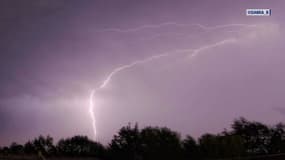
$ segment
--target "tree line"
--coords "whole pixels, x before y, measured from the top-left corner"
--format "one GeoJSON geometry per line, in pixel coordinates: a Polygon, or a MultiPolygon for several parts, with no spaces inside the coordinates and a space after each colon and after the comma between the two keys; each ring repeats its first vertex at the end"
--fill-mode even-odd
{"type": "Polygon", "coordinates": [[[133,126],[130,124],[121,128],[118,133],[114,136],[109,145],[105,146],[97,142],[91,140],[86,136],[76,136],[59,140],[55,145],[51,136],[40,136],[31,141],[29,141],[22,145],[13,142],[10,146],[0,148],[0,155],[38,155],[44,157],[94,157],[109,160],[117,159],[132,160],[155,160],[160,159],[169,160],[178,159],[182,160],[191,159],[196,160],[226,158],[235,158],[251,156],[285,153],[285,125],[281,123],[271,126],[266,125],[262,123],[254,121],[249,121],[244,118],[234,120],[229,131],[225,130],[217,134],[211,134],[207,133],[200,136],[197,140],[189,135],[182,139],[179,133],[168,128],[164,127],[147,127],[140,129],[137,124],[133,126]]]}

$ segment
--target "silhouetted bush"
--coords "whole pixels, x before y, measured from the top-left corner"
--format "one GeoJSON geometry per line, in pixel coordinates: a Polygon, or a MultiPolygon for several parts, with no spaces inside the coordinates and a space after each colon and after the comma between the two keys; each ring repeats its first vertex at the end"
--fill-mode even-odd
{"type": "Polygon", "coordinates": [[[162,159],[167,160],[176,159],[180,159],[182,154],[181,142],[180,135],[177,133],[167,128],[151,127],[147,127],[143,129],[142,128],[140,135],[142,146],[142,150],[143,154],[142,155],[143,159],[147,159],[151,160],[162,159]]]}
{"type": "Polygon", "coordinates": [[[24,152],[24,147],[21,145],[14,142],[10,145],[9,150],[9,152],[13,154],[23,154],[24,152]]]}
{"type": "Polygon", "coordinates": [[[140,159],[142,158],[141,152],[142,146],[140,139],[140,132],[137,125],[136,125],[132,128],[130,124],[128,126],[122,127],[119,131],[117,135],[114,135],[114,137],[111,142],[108,148],[109,158],[114,159],[123,159],[127,160],[140,159]]]}
{"type": "Polygon", "coordinates": [[[137,124],[132,128],[129,124],[128,126],[121,128],[118,134],[119,135],[115,135],[109,147],[109,153],[112,159],[124,159],[128,160],[139,159],[146,159],[150,160],[155,159],[180,159],[182,151],[181,148],[181,142],[179,134],[167,128],[151,127],[147,127],[139,131],[137,124]]]}
{"type": "Polygon", "coordinates": [[[57,148],[57,152],[61,155],[68,156],[88,156],[103,157],[105,153],[105,150],[104,146],[99,143],[89,140],[87,136],[73,136],[75,137],[65,139],[61,139],[58,143],[56,147],[57,148]]]}
{"type": "Polygon", "coordinates": [[[249,155],[272,154],[273,153],[281,153],[281,151],[284,151],[285,134],[285,129],[284,125],[280,123],[272,127],[267,126],[259,122],[251,122],[245,119],[246,118],[241,118],[236,120],[235,120],[232,126],[233,130],[231,134],[239,136],[243,138],[244,142],[244,146],[246,149],[246,153],[249,155]]]}
{"type": "Polygon", "coordinates": [[[200,155],[200,149],[198,144],[194,138],[189,135],[182,141],[182,145],[183,159],[200,159],[198,158],[202,155],[200,155]]]}

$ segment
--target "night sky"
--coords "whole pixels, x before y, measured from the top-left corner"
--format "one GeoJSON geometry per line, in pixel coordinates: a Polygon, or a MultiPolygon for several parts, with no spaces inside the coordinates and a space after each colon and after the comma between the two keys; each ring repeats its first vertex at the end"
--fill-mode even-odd
{"type": "Polygon", "coordinates": [[[106,144],[122,126],[137,122],[141,128],[148,125],[159,126],[166,126],[183,134],[188,134],[197,137],[206,132],[216,133],[230,127],[231,122],[240,116],[269,124],[285,121],[285,57],[284,52],[285,0],[269,0],[189,0],[185,1],[169,0],[44,0],[0,0],[0,145],[7,145],[14,141],[21,143],[40,135],[50,135],[56,139],[80,134],[94,138],[89,105],[91,90],[98,89],[93,98],[97,132],[96,140],[106,144]],[[123,69],[116,73],[104,88],[97,89],[116,68],[166,53],[167,55],[123,69]],[[246,8],[272,8],[272,16],[264,17],[250,17],[245,14],[246,8]]]}

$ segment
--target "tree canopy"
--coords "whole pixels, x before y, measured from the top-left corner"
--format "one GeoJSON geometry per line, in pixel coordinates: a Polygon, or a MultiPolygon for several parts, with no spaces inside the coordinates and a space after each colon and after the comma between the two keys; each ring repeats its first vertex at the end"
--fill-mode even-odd
{"type": "Polygon", "coordinates": [[[250,121],[242,117],[234,120],[229,131],[226,130],[220,133],[214,134],[207,133],[202,135],[196,140],[192,136],[188,135],[183,139],[178,132],[165,127],[154,127],[150,126],[140,129],[137,124],[133,126],[130,124],[121,128],[114,136],[109,145],[105,146],[97,142],[91,140],[86,136],[77,135],[66,139],[60,139],[55,145],[51,136],[40,136],[22,145],[14,142],[8,147],[0,147],[0,155],[38,155],[47,157],[50,156],[87,157],[94,157],[109,160],[115,159],[134,160],[153,160],[162,159],[166,160],[179,159],[183,160],[190,159],[207,159],[230,158],[236,158],[250,156],[276,154],[285,153],[285,125],[281,123],[275,125],[269,126],[259,122],[250,121]]]}

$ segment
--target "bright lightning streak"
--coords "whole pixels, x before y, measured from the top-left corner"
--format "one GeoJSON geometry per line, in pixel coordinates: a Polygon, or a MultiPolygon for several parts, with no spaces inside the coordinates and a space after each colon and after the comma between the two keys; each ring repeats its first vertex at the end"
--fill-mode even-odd
{"type": "MultiPolygon", "coordinates": [[[[137,65],[146,63],[152,61],[156,59],[162,58],[170,55],[169,53],[165,53],[163,54],[152,56],[142,60],[135,61],[129,64],[125,65],[119,67],[114,69],[106,78],[99,87],[91,91],[89,103],[89,112],[91,117],[93,129],[94,136],[95,140],[97,136],[96,121],[96,120],[94,112],[94,96],[98,90],[102,89],[112,80],[113,76],[114,76],[120,72],[126,69],[131,68],[137,65]]],[[[192,49],[185,49],[183,50],[178,50],[174,52],[176,53],[181,53],[193,51],[192,49]]]]}
{"type": "Polygon", "coordinates": [[[99,87],[91,91],[89,103],[89,112],[91,116],[93,129],[95,140],[96,138],[97,133],[96,124],[96,120],[94,112],[94,96],[98,90],[102,89],[110,82],[114,75],[115,75],[120,72],[124,70],[135,66],[141,64],[149,62],[169,55],[168,53],[164,53],[166,54],[155,55],[157,56],[152,56],[143,60],[141,60],[135,61],[129,64],[125,65],[122,66],[114,69],[107,77],[102,83],[99,87]]]}
{"type": "Polygon", "coordinates": [[[170,55],[167,53],[163,54],[157,55],[156,56],[152,56],[143,60],[141,60],[135,61],[127,65],[122,66],[115,69],[110,73],[100,86],[99,89],[102,89],[103,88],[109,83],[113,76],[119,72],[132,67],[136,65],[146,63],[153,60],[164,57],[170,55]]]}
{"type": "MultiPolygon", "coordinates": [[[[121,66],[114,69],[106,78],[99,87],[93,90],[92,91],[90,95],[89,110],[91,117],[94,135],[94,136],[96,140],[97,135],[96,124],[96,118],[94,112],[94,97],[97,91],[107,86],[115,75],[127,69],[134,67],[138,65],[147,63],[154,60],[179,53],[192,53],[189,55],[191,59],[192,58],[198,55],[204,51],[213,48],[231,43],[235,43],[238,39],[234,38],[230,38],[211,44],[202,46],[202,47],[195,49],[181,49],[170,53],[166,53],[158,55],[152,56],[142,60],[138,60],[126,65],[121,66]]],[[[258,25],[238,24],[232,24],[220,25],[212,27],[208,27],[200,24],[182,24],[171,22],[166,22],[168,23],[164,23],[156,25],[146,25],[135,28],[123,30],[124,29],[116,29],[118,28],[111,29],[107,29],[99,31],[100,32],[120,32],[124,33],[129,32],[134,32],[145,29],[150,28],[159,28],[163,26],[171,25],[180,26],[197,26],[206,31],[209,31],[217,29],[231,27],[235,26],[242,27],[258,27],[258,25]]]]}
{"type": "Polygon", "coordinates": [[[95,140],[96,138],[97,133],[96,124],[96,119],[94,113],[95,115],[94,110],[94,104],[93,97],[94,99],[95,90],[92,90],[90,95],[89,106],[90,106],[89,108],[89,112],[91,117],[93,130],[95,138],[94,136],[95,140]]]}
{"type": "Polygon", "coordinates": [[[200,47],[200,48],[194,50],[192,54],[191,53],[190,57],[194,57],[196,56],[203,51],[213,48],[229,43],[233,43],[237,41],[238,40],[234,38],[230,38],[230,39],[223,40],[216,43],[200,47]]]}
{"type": "Polygon", "coordinates": [[[113,77],[120,72],[129,68],[131,68],[140,64],[143,64],[152,61],[156,59],[160,59],[160,58],[179,53],[187,53],[192,52],[191,56],[193,57],[205,50],[212,48],[229,43],[233,42],[236,40],[232,38],[233,39],[229,39],[225,40],[209,45],[204,46],[197,49],[189,49],[177,50],[171,53],[166,53],[149,57],[145,59],[132,62],[132,63],[125,65],[119,67],[114,69],[107,77],[102,83],[99,87],[93,90],[92,91],[90,95],[90,106],[89,111],[91,116],[93,128],[94,136],[96,140],[97,133],[96,124],[96,120],[94,112],[94,96],[97,91],[104,88],[108,84],[109,84],[113,77]]]}

